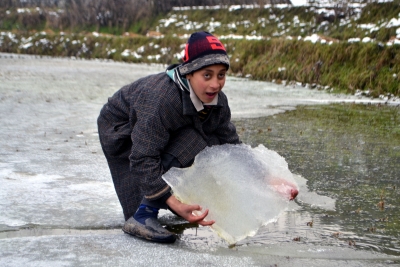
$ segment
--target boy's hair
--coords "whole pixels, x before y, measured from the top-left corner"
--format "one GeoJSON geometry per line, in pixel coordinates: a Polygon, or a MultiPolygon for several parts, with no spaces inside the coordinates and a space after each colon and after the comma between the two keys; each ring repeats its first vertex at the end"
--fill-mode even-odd
{"type": "Polygon", "coordinates": [[[193,72],[208,66],[216,64],[224,64],[229,70],[229,58],[223,45],[216,37],[209,33],[204,31],[202,32],[196,32],[191,35],[186,45],[185,50],[185,54],[183,58],[184,62],[179,67],[179,71],[181,75],[185,75],[193,72]]]}

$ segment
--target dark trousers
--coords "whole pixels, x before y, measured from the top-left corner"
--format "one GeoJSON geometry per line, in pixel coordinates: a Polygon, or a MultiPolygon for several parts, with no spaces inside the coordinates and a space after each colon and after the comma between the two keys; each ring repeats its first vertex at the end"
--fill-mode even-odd
{"type": "MultiPolygon", "coordinates": [[[[168,195],[154,201],[150,201],[144,198],[144,194],[138,184],[134,182],[130,170],[130,163],[129,156],[131,152],[132,143],[130,137],[125,138],[117,151],[112,151],[107,143],[107,136],[106,131],[102,131],[104,126],[99,118],[99,137],[103,152],[107,160],[116,192],[124,213],[125,220],[129,219],[136,211],[141,203],[158,208],[168,208],[165,202],[168,195]]],[[[176,149],[175,145],[169,146],[161,156],[161,162],[165,171],[172,167],[188,167],[193,163],[195,155],[197,155],[205,146],[205,142],[195,129],[186,127],[174,135],[174,140],[170,144],[176,144],[176,146],[184,146],[186,142],[185,141],[188,136],[192,138],[200,138],[196,147],[190,147],[186,150],[189,152],[183,154],[179,154],[180,157],[184,157],[182,161],[173,155],[176,149]],[[203,147],[198,146],[199,143],[204,143],[203,147]],[[184,166],[179,162],[187,162],[184,166]]]]}

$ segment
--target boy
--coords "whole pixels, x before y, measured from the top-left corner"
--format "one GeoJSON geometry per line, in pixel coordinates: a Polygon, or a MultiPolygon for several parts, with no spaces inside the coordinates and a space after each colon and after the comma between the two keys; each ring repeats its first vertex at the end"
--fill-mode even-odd
{"type": "Polygon", "coordinates": [[[176,236],[161,226],[157,219],[159,208],[169,209],[190,222],[205,226],[212,225],[214,221],[205,221],[208,210],[196,217],[192,212],[202,208],[198,205],[187,205],[180,202],[172,195],[171,189],[160,176],[172,167],[184,168],[191,165],[196,155],[207,146],[229,143],[234,144],[240,143],[235,127],[230,121],[231,115],[226,96],[221,91],[225,83],[226,73],[229,67],[229,60],[225,48],[219,40],[208,32],[196,32],[191,35],[186,45],[184,60],[182,64],[169,67],[166,72],[148,76],[123,87],[112,96],[101,110],[98,122],[100,142],[109,166],[117,195],[122,206],[126,222],[123,227],[123,231],[134,236],[157,242],[170,243],[175,242],[176,236]]]}

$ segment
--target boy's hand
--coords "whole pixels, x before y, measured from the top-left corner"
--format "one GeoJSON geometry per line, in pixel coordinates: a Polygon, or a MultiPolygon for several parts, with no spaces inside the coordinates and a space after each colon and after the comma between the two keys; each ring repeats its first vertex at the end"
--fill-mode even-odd
{"type": "Polygon", "coordinates": [[[192,223],[197,223],[203,226],[210,226],[216,222],[214,221],[205,221],[204,219],[208,214],[208,209],[203,212],[205,213],[201,213],[199,212],[203,209],[198,205],[189,205],[182,203],[173,196],[172,196],[167,199],[166,203],[170,208],[189,222],[192,223]],[[195,215],[194,212],[195,212],[200,215],[195,215]]]}

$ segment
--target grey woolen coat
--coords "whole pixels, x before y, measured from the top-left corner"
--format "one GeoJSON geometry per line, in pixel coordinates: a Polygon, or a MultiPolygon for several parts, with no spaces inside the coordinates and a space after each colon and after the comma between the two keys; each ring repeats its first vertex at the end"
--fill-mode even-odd
{"type": "Polygon", "coordinates": [[[231,115],[226,95],[221,91],[218,96],[218,105],[213,107],[207,119],[201,121],[195,108],[190,99],[189,93],[178,88],[172,79],[165,72],[145,77],[123,87],[114,94],[103,107],[98,118],[98,128],[101,145],[108,162],[116,191],[122,206],[126,220],[133,215],[140,203],[143,197],[151,201],[161,198],[170,192],[170,188],[160,176],[165,172],[161,163],[161,155],[167,153],[173,156],[185,167],[189,165],[197,154],[207,146],[229,143],[236,144],[240,142],[235,127],[231,122],[231,115]]]}

